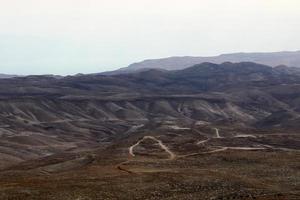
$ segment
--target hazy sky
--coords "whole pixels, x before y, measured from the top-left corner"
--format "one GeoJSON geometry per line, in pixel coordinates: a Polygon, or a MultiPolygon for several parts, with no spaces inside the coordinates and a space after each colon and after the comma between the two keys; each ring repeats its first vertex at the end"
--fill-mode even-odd
{"type": "Polygon", "coordinates": [[[197,56],[217,55],[222,53],[266,51],[300,50],[300,0],[295,0],[0,0],[0,73],[21,74],[67,74],[99,72],[119,68],[144,59],[186,55],[197,56]]]}

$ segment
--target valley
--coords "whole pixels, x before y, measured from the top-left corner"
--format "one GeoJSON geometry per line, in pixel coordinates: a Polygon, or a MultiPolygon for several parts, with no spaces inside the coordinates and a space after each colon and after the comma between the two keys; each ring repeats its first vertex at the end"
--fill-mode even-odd
{"type": "Polygon", "coordinates": [[[0,199],[10,200],[25,199],[62,199],[66,200],[85,199],[231,199],[289,200],[299,199],[300,171],[300,126],[300,74],[295,69],[284,70],[254,63],[227,63],[220,64],[204,63],[181,70],[173,71],[163,71],[154,69],[130,74],[106,75],[97,74],[61,77],[37,76],[18,77],[0,80],[0,199]]]}

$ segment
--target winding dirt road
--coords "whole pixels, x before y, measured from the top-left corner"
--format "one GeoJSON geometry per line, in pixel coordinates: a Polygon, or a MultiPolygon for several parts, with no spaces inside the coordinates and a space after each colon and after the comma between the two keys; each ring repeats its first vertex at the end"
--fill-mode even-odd
{"type": "Polygon", "coordinates": [[[204,140],[197,142],[197,145],[204,144],[210,140],[211,139],[207,139],[205,140],[204,140]]]}
{"type": "Polygon", "coordinates": [[[219,129],[218,128],[214,128],[216,132],[216,138],[222,138],[219,133],[219,129]]]}
{"type": "Polygon", "coordinates": [[[237,138],[257,138],[257,136],[248,134],[240,134],[233,137],[237,138]]]}
{"type": "Polygon", "coordinates": [[[136,147],[143,141],[147,139],[149,139],[153,140],[157,142],[161,148],[169,154],[169,159],[172,160],[176,158],[176,155],[165,145],[164,145],[162,141],[152,136],[144,136],[143,139],[140,140],[135,144],[130,147],[129,148],[129,154],[134,157],[135,155],[133,151],[135,147],[136,147]]]}
{"type": "Polygon", "coordinates": [[[214,150],[206,152],[196,153],[187,154],[187,155],[178,156],[179,158],[183,158],[193,156],[200,155],[211,154],[225,151],[230,150],[238,150],[251,151],[260,150],[264,150],[267,148],[259,147],[221,147],[221,148],[214,150]]]}
{"type": "MultiPolygon", "coordinates": [[[[167,153],[169,154],[169,159],[172,160],[176,158],[185,158],[185,157],[201,155],[212,154],[230,150],[252,151],[271,149],[275,150],[292,151],[298,151],[293,149],[280,148],[276,148],[272,146],[266,145],[261,145],[254,147],[245,147],[239,146],[235,147],[225,146],[209,146],[212,148],[217,148],[215,149],[210,151],[204,152],[191,153],[186,155],[177,155],[170,150],[162,141],[152,136],[144,136],[143,138],[138,141],[133,145],[129,147],[129,154],[133,157],[137,156],[134,153],[134,148],[138,146],[143,141],[148,139],[157,142],[161,149],[162,149],[167,153]]],[[[221,136],[220,136],[218,128],[214,128],[216,135],[215,137],[205,139],[205,140],[198,141],[197,144],[198,145],[202,144],[203,145],[209,141],[213,138],[225,138],[221,136]]],[[[256,136],[255,135],[245,134],[235,135],[234,138],[244,137],[247,138],[247,137],[252,138],[256,138],[256,136]]],[[[125,171],[129,173],[131,173],[131,172],[122,168],[122,165],[119,165],[118,168],[120,170],[125,171]]]]}
{"type": "MultiPolygon", "coordinates": [[[[219,133],[219,129],[218,128],[214,128],[214,129],[216,133],[216,137],[212,137],[215,138],[224,138],[222,137],[221,137],[219,133]]],[[[208,139],[200,141],[197,142],[197,145],[204,144],[210,140],[210,138],[208,138],[208,139]]]]}

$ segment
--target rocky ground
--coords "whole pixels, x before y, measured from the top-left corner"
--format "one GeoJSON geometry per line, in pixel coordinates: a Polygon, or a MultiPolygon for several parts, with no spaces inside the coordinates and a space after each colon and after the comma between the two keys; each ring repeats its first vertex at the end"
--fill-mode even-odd
{"type": "Polygon", "coordinates": [[[293,68],[273,68],[252,63],[226,63],[219,65],[206,63],[179,71],[169,71],[152,70],[131,74],[110,76],[96,75],[86,75],[71,77],[33,76],[0,80],[0,199],[63,199],[198,199],[261,199],[265,200],[282,199],[300,199],[300,137],[299,133],[300,111],[300,77],[297,71],[293,72],[293,68]]]}

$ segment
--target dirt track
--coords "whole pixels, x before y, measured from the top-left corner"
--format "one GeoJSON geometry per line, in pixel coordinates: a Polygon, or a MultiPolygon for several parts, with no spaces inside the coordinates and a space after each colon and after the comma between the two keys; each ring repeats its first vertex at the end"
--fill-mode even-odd
{"type": "Polygon", "coordinates": [[[174,158],[175,160],[176,156],[166,145],[164,145],[162,141],[152,136],[144,136],[143,139],[140,140],[135,144],[129,147],[129,154],[134,157],[135,155],[133,151],[135,147],[136,147],[143,141],[147,139],[150,139],[156,141],[162,149],[166,151],[169,155],[169,159],[173,160],[174,158]]]}

